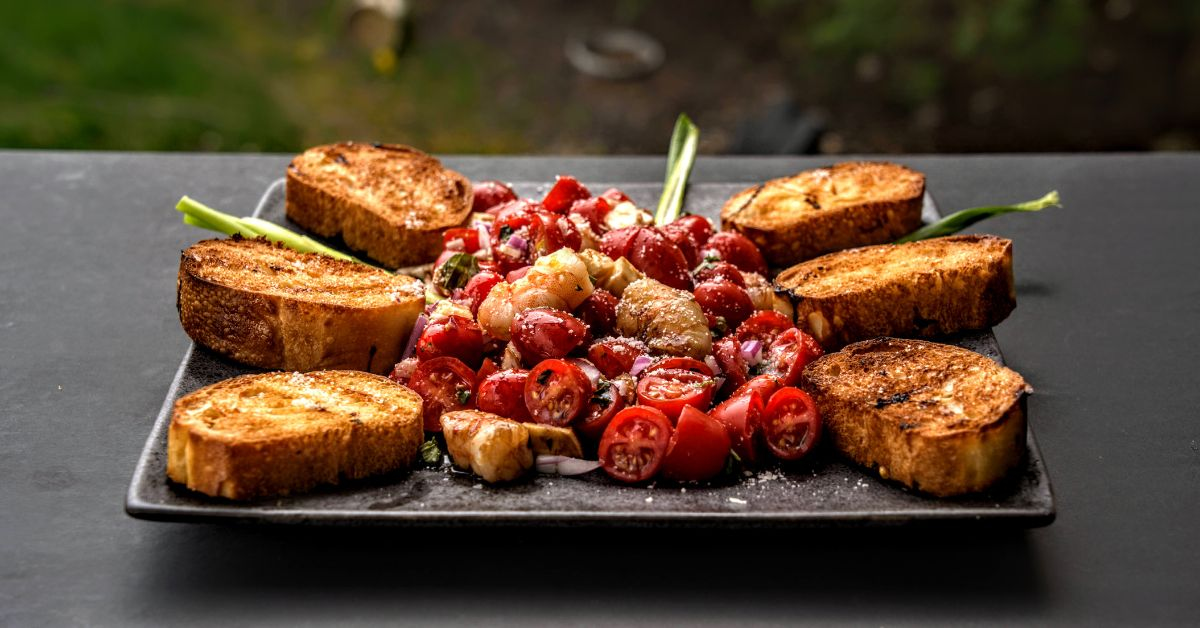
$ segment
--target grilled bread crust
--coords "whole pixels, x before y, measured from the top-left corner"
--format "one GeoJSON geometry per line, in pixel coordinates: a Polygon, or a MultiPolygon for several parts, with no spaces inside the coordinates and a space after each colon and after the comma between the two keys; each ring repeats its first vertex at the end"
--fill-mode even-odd
{"type": "Polygon", "coordinates": [[[465,223],[469,215],[472,203],[472,186],[464,176],[442,166],[440,161],[414,148],[399,145],[346,142],[314,147],[295,157],[287,168],[286,215],[303,228],[325,237],[341,236],[347,245],[391,268],[415,265],[433,261],[442,249],[442,230],[465,223]]]}
{"type": "Polygon", "coordinates": [[[805,368],[802,386],[815,400],[831,443],[843,455],[861,465],[876,470],[881,477],[939,497],[981,492],[1003,478],[1020,463],[1024,453],[1026,423],[1023,397],[1031,390],[1019,374],[969,350],[925,341],[882,338],[852,344],[841,351],[823,356],[805,368]]]}
{"type": "Polygon", "coordinates": [[[944,237],[897,245],[879,245],[832,253],[800,264],[781,272],[775,279],[776,286],[790,293],[796,302],[796,323],[814,336],[827,349],[876,336],[935,337],[963,330],[988,328],[1004,320],[1017,305],[1012,268],[1012,241],[984,234],[944,237]]]}
{"type": "Polygon", "coordinates": [[[259,239],[236,238],[225,240],[204,240],[182,252],[177,285],[177,304],[183,329],[195,342],[242,363],[262,368],[304,371],[320,369],[350,369],[386,373],[396,363],[418,315],[425,305],[421,282],[409,277],[392,275],[378,269],[317,254],[305,254],[259,239]]]}
{"type": "Polygon", "coordinates": [[[771,266],[784,267],[827,253],[848,248],[890,242],[920,227],[925,183],[924,175],[903,166],[884,162],[847,162],[827,167],[805,171],[789,177],[771,180],[744,190],[728,200],[721,211],[722,228],[739,231],[756,244],[771,266]]]}
{"type": "Polygon", "coordinates": [[[244,375],[197,390],[177,400],[168,433],[168,478],[188,488],[212,496],[240,500],[302,492],[322,484],[335,484],[344,479],[357,479],[412,466],[423,438],[422,401],[418,394],[384,377],[356,371],[317,371],[308,373],[280,372],[244,375]]]}

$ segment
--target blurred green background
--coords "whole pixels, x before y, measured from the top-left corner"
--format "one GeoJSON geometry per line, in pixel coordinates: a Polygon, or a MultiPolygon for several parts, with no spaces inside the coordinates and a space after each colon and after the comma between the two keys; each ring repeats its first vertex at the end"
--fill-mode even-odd
{"type": "Polygon", "coordinates": [[[309,145],[344,139],[402,142],[440,153],[661,153],[677,112],[688,111],[702,128],[704,152],[924,152],[1196,149],[1200,141],[1200,1],[993,0],[980,2],[857,0],[757,0],[753,2],[616,0],[591,2],[267,1],[63,0],[41,3],[0,1],[0,147],[190,151],[297,151],[309,145]],[[568,36],[612,26],[634,27],[662,43],[667,59],[659,70],[639,80],[610,80],[589,76],[573,68],[562,52],[568,36]],[[796,130],[807,139],[778,146],[746,138],[779,136],[796,130]]]}

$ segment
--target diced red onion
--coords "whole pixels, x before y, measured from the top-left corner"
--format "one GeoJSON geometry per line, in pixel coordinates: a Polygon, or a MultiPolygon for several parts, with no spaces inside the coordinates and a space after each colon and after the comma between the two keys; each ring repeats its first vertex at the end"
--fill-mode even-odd
{"type": "Polygon", "coordinates": [[[750,340],[742,343],[740,352],[743,359],[750,365],[756,365],[762,361],[762,343],[758,340],[750,340]]]}
{"type": "Polygon", "coordinates": [[[574,358],[569,360],[573,364],[580,368],[589,379],[594,389],[598,386],[601,379],[601,374],[597,367],[589,361],[581,358],[574,358]]]}
{"type": "Polygon", "coordinates": [[[630,370],[630,374],[636,376],[654,362],[649,356],[643,355],[639,355],[634,361],[630,370]]]}
{"type": "Polygon", "coordinates": [[[601,464],[597,461],[591,461],[563,456],[539,455],[536,459],[535,464],[537,471],[541,473],[556,474],[566,476],[578,475],[590,472],[600,468],[601,464]]]}
{"type": "Polygon", "coordinates": [[[720,367],[719,364],[713,355],[707,355],[704,360],[705,364],[712,370],[714,375],[721,375],[723,371],[720,367]]]}
{"type": "Polygon", "coordinates": [[[528,249],[528,242],[521,236],[514,234],[506,241],[506,245],[523,252],[528,249]]]}
{"type": "Polygon", "coordinates": [[[423,313],[417,318],[401,358],[403,360],[411,356],[415,350],[415,347],[428,321],[427,315],[423,313]]]}

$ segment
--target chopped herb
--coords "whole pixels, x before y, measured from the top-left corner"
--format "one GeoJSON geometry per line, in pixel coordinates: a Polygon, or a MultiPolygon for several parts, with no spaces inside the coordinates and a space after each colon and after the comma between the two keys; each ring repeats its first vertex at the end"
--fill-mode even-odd
{"type": "Polygon", "coordinates": [[[513,228],[509,225],[502,225],[499,230],[499,239],[505,242],[510,238],[514,232],[513,228]]]}
{"type": "Polygon", "coordinates": [[[721,475],[726,478],[736,478],[741,476],[741,472],[743,465],[741,458],[731,449],[726,459],[725,465],[721,475]]]}
{"type": "Polygon", "coordinates": [[[601,378],[598,383],[595,391],[591,399],[591,403],[596,404],[602,408],[607,408],[612,402],[611,385],[608,380],[601,378]]]}
{"type": "Polygon", "coordinates": [[[698,389],[704,389],[713,386],[716,382],[711,378],[705,378],[704,380],[692,383],[691,386],[698,389]]]}
{"type": "Polygon", "coordinates": [[[707,263],[713,263],[721,261],[722,259],[718,254],[710,252],[704,255],[703,261],[707,263]]]}
{"type": "Polygon", "coordinates": [[[441,464],[443,459],[443,454],[436,437],[432,436],[422,443],[419,449],[419,454],[423,463],[430,466],[437,466],[441,464]]]}
{"type": "Polygon", "coordinates": [[[434,271],[433,278],[433,283],[448,293],[454,290],[463,288],[480,270],[477,257],[467,253],[456,253],[434,271]]]}
{"type": "Polygon", "coordinates": [[[470,390],[463,388],[459,388],[455,394],[457,399],[460,405],[466,405],[469,401],[472,394],[470,390]]]}
{"type": "Polygon", "coordinates": [[[536,380],[538,384],[545,385],[548,381],[552,374],[552,370],[546,369],[538,375],[536,380]]]}

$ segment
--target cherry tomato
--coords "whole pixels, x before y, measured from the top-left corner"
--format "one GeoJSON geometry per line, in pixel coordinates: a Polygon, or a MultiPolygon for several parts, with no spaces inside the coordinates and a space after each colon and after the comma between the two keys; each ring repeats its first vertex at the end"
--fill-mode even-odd
{"type": "Polygon", "coordinates": [[[413,373],[408,386],[422,397],[423,405],[424,429],[428,431],[441,431],[440,417],[443,413],[474,407],[475,372],[457,358],[444,356],[421,361],[413,373]]]}
{"type": "Polygon", "coordinates": [[[490,233],[494,243],[503,244],[514,233],[522,227],[540,226],[540,222],[537,217],[537,206],[525,200],[516,200],[496,207],[496,218],[490,226],[490,233]]]}
{"type": "Polygon", "coordinates": [[[612,420],[602,435],[598,453],[602,467],[609,476],[622,482],[640,482],[651,478],[658,472],[665,458],[672,432],[671,423],[663,413],[655,409],[641,406],[623,408],[612,420]]]}
{"type": "Polygon", "coordinates": [[[725,390],[731,390],[737,388],[746,383],[749,376],[749,368],[741,354],[741,343],[734,338],[726,337],[720,339],[714,343],[714,356],[726,379],[725,390]]]}
{"type": "Polygon", "coordinates": [[[688,214],[680,217],[671,223],[677,229],[682,227],[687,229],[698,248],[702,248],[712,236],[714,232],[712,223],[706,218],[702,216],[692,214],[688,214]]]}
{"type": "Polygon", "coordinates": [[[673,356],[660,359],[647,367],[641,374],[643,377],[656,374],[660,371],[669,370],[684,370],[710,377],[714,374],[712,370],[705,362],[688,357],[673,356]]]}
{"type": "Polygon", "coordinates": [[[492,180],[473,183],[473,197],[472,212],[484,212],[502,203],[515,201],[518,197],[511,187],[499,181],[492,180]]]}
{"type": "Polygon", "coordinates": [[[460,252],[474,253],[480,249],[479,236],[479,231],[471,228],[451,228],[443,232],[443,240],[445,249],[460,252]],[[460,247],[453,249],[450,248],[451,244],[457,241],[462,243],[460,247]]]}
{"type": "Polygon", "coordinates": [[[639,270],[648,276],[674,288],[690,290],[692,285],[687,259],[675,244],[658,230],[650,227],[629,227],[608,232],[601,240],[600,247],[603,253],[613,259],[624,256],[639,270]]]}
{"type": "Polygon", "coordinates": [[[794,386],[799,384],[803,370],[807,364],[821,356],[823,352],[820,347],[812,337],[796,328],[792,328],[785,331],[776,338],[765,353],[766,371],[778,377],[782,386],[794,386]]]}
{"type": "Polygon", "coordinates": [[[613,417],[626,406],[625,401],[610,383],[607,387],[602,385],[600,390],[594,393],[585,411],[584,417],[576,424],[575,429],[583,436],[593,441],[599,440],[613,417]]]}
{"type": "Polygon", "coordinates": [[[681,224],[675,227],[676,223],[670,223],[660,228],[661,232],[680,249],[688,263],[688,268],[694,267],[700,263],[700,246],[693,238],[691,233],[686,226],[681,224]]]}
{"type": "Polygon", "coordinates": [[[624,227],[624,228],[612,230],[604,234],[600,243],[600,250],[607,256],[615,260],[621,257],[627,257],[641,227],[624,227]]]}
{"type": "Polygon", "coordinates": [[[613,333],[616,327],[618,298],[610,292],[601,288],[596,288],[590,296],[577,308],[576,313],[580,320],[586,324],[593,337],[602,337],[613,333]]]}
{"type": "Polygon", "coordinates": [[[703,247],[703,255],[706,259],[714,256],[721,260],[731,263],[742,271],[753,272],[766,276],[768,272],[766,262],[758,248],[747,238],[739,233],[728,231],[724,231],[714,234],[703,247]]]}
{"type": "Polygon", "coordinates": [[[754,305],[746,290],[729,281],[701,283],[694,288],[695,299],[705,313],[712,316],[723,318],[730,328],[737,327],[754,313],[754,305]]]}
{"type": "Polygon", "coordinates": [[[724,426],[732,442],[732,449],[744,462],[753,463],[758,459],[758,448],[757,437],[764,410],[763,397],[753,390],[745,394],[732,397],[711,410],[710,415],[724,426]]]}
{"type": "Polygon", "coordinates": [[[533,241],[533,249],[537,255],[547,255],[563,248],[568,248],[578,252],[582,246],[582,236],[575,224],[568,217],[546,213],[540,214],[541,228],[535,233],[533,241]]]}
{"type": "Polygon", "coordinates": [[[588,377],[578,366],[562,360],[548,359],[537,364],[529,373],[524,390],[524,401],[534,422],[564,427],[568,426],[581,417],[593,396],[593,387],[588,377]]]}
{"type": "Polygon", "coordinates": [[[814,402],[808,394],[795,387],[784,387],[775,392],[766,406],[765,417],[762,423],[764,439],[769,450],[778,458],[789,461],[801,459],[814,448],[820,437],[822,424],[821,418],[814,402]]]}
{"type": "Polygon", "coordinates": [[[730,263],[721,261],[715,262],[707,262],[699,266],[693,273],[696,284],[715,281],[727,281],[733,283],[742,288],[746,288],[745,280],[740,270],[730,263]]]}
{"type": "Polygon", "coordinates": [[[768,347],[774,340],[786,330],[794,328],[792,321],[785,315],[771,310],[761,310],[752,314],[747,320],[737,327],[735,334],[736,338],[740,341],[758,340],[768,347]]]}
{"type": "Polygon", "coordinates": [[[710,407],[714,392],[715,382],[711,377],[681,369],[659,370],[652,375],[642,377],[637,384],[637,396],[639,404],[650,406],[662,411],[673,422],[678,418],[684,407],[690,405],[704,410],[710,407]]]}
{"type": "Polygon", "coordinates": [[[447,356],[457,358],[472,368],[477,368],[482,360],[483,348],[483,336],[481,327],[471,318],[455,315],[429,322],[417,342],[415,353],[420,360],[428,360],[441,356],[447,356]]]}
{"type": "Polygon", "coordinates": [[[512,341],[526,363],[533,363],[552,358],[562,358],[584,342],[588,335],[587,328],[583,322],[568,313],[550,308],[532,308],[518,313],[513,319],[510,330],[512,341]]]}
{"type": "Polygon", "coordinates": [[[484,379],[500,370],[499,365],[493,360],[489,358],[484,358],[479,369],[477,369],[476,378],[477,383],[482,382],[484,379]]]}
{"type": "Polygon", "coordinates": [[[478,314],[479,305],[483,302],[494,286],[504,280],[502,276],[495,272],[487,270],[482,270],[470,279],[464,288],[464,296],[467,301],[473,315],[478,314]]]}
{"type": "Polygon", "coordinates": [[[565,214],[575,201],[583,200],[591,197],[590,192],[576,178],[566,175],[561,175],[556,178],[556,182],[543,199],[542,204],[548,211],[565,214]]]}
{"type": "Polygon", "coordinates": [[[633,202],[624,192],[617,188],[609,188],[602,193],[600,197],[604,198],[614,205],[624,202],[633,202]]]}
{"type": "Polygon", "coordinates": [[[602,197],[594,197],[592,198],[576,201],[570,207],[568,214],[581,216],[587,220],[593,232],[599,234],[604,232],[605,228],[604,218],[611,209],[611,205],[608,200],[602,197]]]}
{"type": "Polygon", "coordinates": [[[605,338],[592,344],[588,351],[588,357],[606,377],[612,378],[630,371],[636,358],[647,353],[646,346],[640,341],[628,338],[605,338]]]}
{"type": "Polygon", "coordinates": [[[520,421],[530,421],[530,415],[524,399],[524,391],[529,371],[517,369],[494,372],[479,382],[476,403],[479,410],[520,421]]]}
{"type": "Polygon", "coordinates": [[[731,439],[721,423],[694,407],[689,406],[684,408],[675,426],[661,470],[663,477],[679,481],[701,481],[710,479],[721,473],[724,467],[732,445],[731,439]]]}
{"type": "Polygon", "coordinates": [[[781,383],[777,377],[768,374],[765,374],[754,377],[740,386],[732,393],[731,397],[735,397],[743,395],[752,390],[759,393],[764,400],[770,398],[773,393],[781,387],[781,383]]]}

